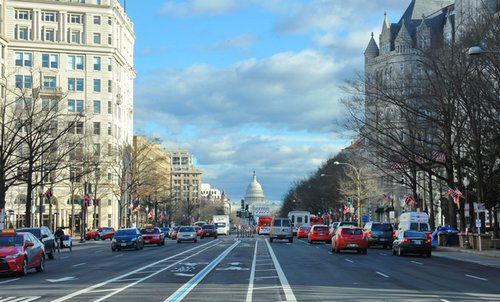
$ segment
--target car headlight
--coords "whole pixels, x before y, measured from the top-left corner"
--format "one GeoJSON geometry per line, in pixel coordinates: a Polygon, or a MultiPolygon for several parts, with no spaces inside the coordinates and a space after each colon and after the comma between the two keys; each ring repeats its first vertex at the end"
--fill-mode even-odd
{"type": "Polygon", "coordinates": [[[14,259],[19,257],[20,255],[21,257],[21,253],[19,252],[17,253],[5,256],[6,259],[14,259]]]}
{"type": "Polygon", "coordinates": [[[116,239],[113,238],[112,241],[112,243],[116,243],[116,239]]]}
{"type": "Polygon", "coordinates": [[[133,238],[132,237],[131,242],[136,242],[137,240],[137,238],[133,238]]]}

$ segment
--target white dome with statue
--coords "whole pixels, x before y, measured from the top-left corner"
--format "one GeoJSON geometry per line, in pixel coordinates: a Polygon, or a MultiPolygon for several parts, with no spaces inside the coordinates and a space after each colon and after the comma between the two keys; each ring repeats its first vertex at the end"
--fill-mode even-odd
{"type": "Polygon", "coordinates": [[[265,198],[263,190],[261,186],[257,181],[255,171],[254,172],[252,181],[248,186],[245,197],[245,201],[247,204],[260,203],[264,202],[265,198]]]}

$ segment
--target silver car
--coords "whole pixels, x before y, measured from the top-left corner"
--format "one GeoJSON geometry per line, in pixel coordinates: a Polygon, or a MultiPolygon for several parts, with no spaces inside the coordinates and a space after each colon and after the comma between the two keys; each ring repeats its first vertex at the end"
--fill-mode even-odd
{"type": "Polygon", "coordinates": [[[274,239],[287,239],[291,244],[293,241],[293,232],[291,220],[289,218],[279,217],[275,217],[272,221],[270,231],[270,242],[273,242],[274,239]]]}
{"type": "Polygon", "coordinates": [[[177,243],[181,243],[183,241],[193,241],[195,244],[197,241],[197,234],[195,228],[192,226],[181,226],[178,231],[177,236],[177,243]]]}

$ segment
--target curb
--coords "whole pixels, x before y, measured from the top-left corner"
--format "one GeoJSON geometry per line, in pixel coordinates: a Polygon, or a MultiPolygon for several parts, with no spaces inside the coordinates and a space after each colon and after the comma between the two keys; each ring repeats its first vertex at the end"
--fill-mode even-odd
{"type": "Polygon", "coordinates": [[[481,251],[475,250],[475,249],[455,248],[447,248],[439,247],[435,250],[437,251],[446,252],[452,251],[450,252],[457,252],[476,255],[481,256],[493,258],[500,258],[500,250],[496,249],[489,249],[481,251]]]}

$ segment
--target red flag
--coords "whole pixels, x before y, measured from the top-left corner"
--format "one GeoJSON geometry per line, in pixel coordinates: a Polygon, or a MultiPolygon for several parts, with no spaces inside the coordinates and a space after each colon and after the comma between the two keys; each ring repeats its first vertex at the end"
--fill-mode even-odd
{"type": "Polygon", "coordinates": [[[152,209],[148,214],[147,217],[149,219],[153,219],[154,217],[154,213],[152,209]]]}
{"type": "Polygon", "coordinates": [[[447,194],[448,196],[452,196],[454,202],[457,206],[458,209],[460,209],[460,205],[459,200],[462,195],[461,191],[457,190],[459,189],[457,187],[454,191],[452,188],[448,188],[447,194]]]}

